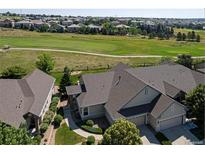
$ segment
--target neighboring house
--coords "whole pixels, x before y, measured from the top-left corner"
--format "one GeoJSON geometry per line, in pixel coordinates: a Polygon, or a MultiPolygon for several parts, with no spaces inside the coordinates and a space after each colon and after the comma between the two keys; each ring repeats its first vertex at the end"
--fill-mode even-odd
{"type": "Polygon", "coordinates": [[[35,128],[39,131],[39,124],[42,122],[45,112],[48,111],[50,103],[51,103],[51,98],[53,93],[54,83],[55,79],[52,77],[41,71],[37,69],[30,74],[26,76],[22,79],[0,79],[0,88],[1,86],[0,93],[0,121],[15,127],[18,128],[22,123],[26,122],[28,129],[35,128]]]}
{"type": "Polygon", "coordinates": [[[111,123],[120,118],[125,118],[137,125],[149,124],[157,131],[161,130],[185,123],[186,113],[186,107],[179,102],[184,98],[186,92],[187,93],[198,85],[204,83],[204,75],[198,72],[189,69],[181,65],[175,64],[167,64],[158,66],[138,68],[136,69],[130,68],[126,65],[121,63],[108,72],[82,75],[80,79],[79,85],[66,87],[67,93],[68,95],[73,97],[77,104],[80,115],[82,120],[106,116],[109,122],[111,123]]]}
{"type": "Polygon", "coordinates": [[[197,64],[194,66],[196,70],[200,72],[205,74],[205,62],[197,64]]]}

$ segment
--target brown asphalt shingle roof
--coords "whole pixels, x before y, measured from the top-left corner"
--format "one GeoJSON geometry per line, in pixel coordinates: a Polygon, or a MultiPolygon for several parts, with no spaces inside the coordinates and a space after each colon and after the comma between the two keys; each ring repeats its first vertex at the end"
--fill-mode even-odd
{"type": "Polygon", "coordinates": [[[44,105],[47,98],[48,94],[54,83],[54,78],[48,75],[41,71],[36,69],[33,72],[22,79],[0,79],[0,120],[10,125],[18,128],[23,120],[23,116],[29,112],[37,116],[40,116],[40,113],[43,108],[44,105]]]}

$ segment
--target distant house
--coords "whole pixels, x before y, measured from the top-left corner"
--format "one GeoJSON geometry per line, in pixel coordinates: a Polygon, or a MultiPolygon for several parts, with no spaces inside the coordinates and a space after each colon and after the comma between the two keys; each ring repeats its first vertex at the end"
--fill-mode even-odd
{"type": "Polygon", "coordinates": [[[103,26],[99,26],[92,24],[91,24],[87,26],[91,29],[94,29],[98,31],[101,31],[102,27],[103,26]]]}
{"type": "Polygon", "coordinates": [[[79,32],[79,31],[82,26],[81,26],[78,24],[71,24],[73,25],[67,26],[67,31],[69,32],[76,33],[74,32],[79,32]]]}
{"type": "Polygon", "coordinates": [[[128,28],[127,29],[131,27],[123,24],[119,24],[121,25],[117,25],[116,28],[120,29],[124,28],[128,28]]]}
{"type": "Polygon", "coordinates": [[[73,24],[73,21],[71,20],[64,20],[66,21],[62,21],[62,25],[65,26],[69,26],[73,24]]]}
{"type": "Polygon", "coordinates": [[[167,64],[158,66],[138,68],[137,69],[131,68],[124,64],[120,63],[109,72],[82,75],[80,79],[79,85],[66,87],[67,93],[74,101],[77,105],[80,116],[82,120],[97,118],[105,116],[111,124],[116,120],[120,118],[124,118],[136,124],[137,126],[147,124],[151,125],[157,132],[174,126],[184,124],[186,117],[186,107],[179,102],[184,98],[186,92],[187,93],[198,85],[204,83],[204,75],[198,72],[189,69],[181,65],[174,64],[167,64]]]}
{"type": "Polygon", "coordinates": [[[44,22],[41,20],[31,20],[31,22],[33,25],[35,29],[39,29],[46,25],[49,27],[49,24],[44,22]]]}
{"type": "Polygon", "coordinates": [[[22,79],[0,79],[0,88],[1,86],[0,93],[0,121],[17,128],[23,123],[26,122],[28,129],[32,128],[36,128],[36,130],[39,130],[39,126],[42,121],[44,117],[45,112],[48,111],[49,106],[51,102],[51,98],[53,93],[54,83],[55,79],[52,77],[37,69],[33,71],[33,72],[22,79]]]}
{"type": "Polygon", "coordinates": [[[0,27],[13,28],[14,26],[14,21],[9,19],[0,19],[0,27]]]}
{"type": "Polygon", "coordinates": [[[32,24],[33,23],[28,20],[21,20],[23,21],[15,22],[14,26],[15,28],[24,29],[29,29],[31,26],[32,24]]]}

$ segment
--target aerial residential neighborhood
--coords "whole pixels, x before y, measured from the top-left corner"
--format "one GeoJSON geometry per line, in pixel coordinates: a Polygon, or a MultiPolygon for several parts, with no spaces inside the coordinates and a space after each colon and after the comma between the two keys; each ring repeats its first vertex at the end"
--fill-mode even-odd
{"type": "Polygon", "coordinates": [[[125,17],[109,16],[89,16],[68,14],[62,15],[52,13],[48,14],[26,13],[27,10],[10,9],[6,11],[0,9],[0,145],[122,145],[204,145],[204,125],[205,81],[205,18],[173,18],[129,16],[125,17]]]}

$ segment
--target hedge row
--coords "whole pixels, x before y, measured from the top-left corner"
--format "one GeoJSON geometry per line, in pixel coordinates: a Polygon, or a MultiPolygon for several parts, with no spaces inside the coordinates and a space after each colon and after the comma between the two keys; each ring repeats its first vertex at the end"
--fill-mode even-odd
{"type": "Polygon", "coordinates": [[[81,128],[91,133],[98,134],[103,134],[103,130],[101,128],[97,128],[85,125],[82,125],[81,128]]]}
{"type": "Polygon", "coordinates": [[[156,137],[160,142],[162,145],[171,145],[172,143],[163,133],[159,132],[155,135],[156,137]]]}
{"type": "Polygon", "coordinates": [[[45,114],[43,120],[43,121],[40,126],[40,131],[41,133],[45,133],[45,132],[48,128],[48,127],[52,120],[55,112],[57,111],[57,105],[59,101],[59,97],[53,97],[51,103],[49,107],[49,109],[45,114]]]}
{"type": "Polygon", "coordinates": [[[54,112],[53,112],[49,110],[49,111],[46,112],[44,116],[43,121],[40,127],[41,134],[42,133],[44,133],[48,128],[48,127],[52,120],[54,115],[54,112]]]}

